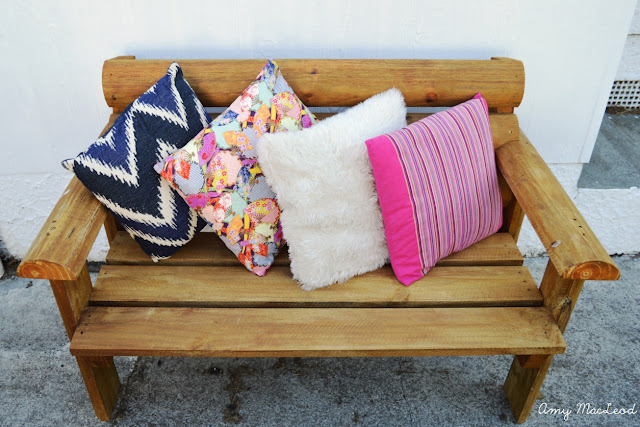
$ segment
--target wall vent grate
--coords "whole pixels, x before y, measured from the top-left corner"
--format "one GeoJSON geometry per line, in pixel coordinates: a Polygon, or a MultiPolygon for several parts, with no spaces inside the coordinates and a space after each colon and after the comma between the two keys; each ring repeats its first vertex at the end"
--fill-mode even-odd
{"type": "Polygon", "coordinates": [[[616,80],[613,84],[608,101],[607,107],[621,107],[627,109],[640,109],[640,80],[616,80]]]}

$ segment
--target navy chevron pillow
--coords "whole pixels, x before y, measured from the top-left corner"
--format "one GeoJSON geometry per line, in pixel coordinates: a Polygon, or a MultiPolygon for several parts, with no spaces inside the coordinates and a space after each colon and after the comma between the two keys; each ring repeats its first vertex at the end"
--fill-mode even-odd
{"type": "Polygon", "coordinates": [[[65,160],[63,166],[73,171],[80,180],[114,215],[117,220],[155,261],[169,257],[194,237],[206,224],[169,185],[153,169],[154,164],[172,154],[186,144],[206,126],[211,119],[191,88],[183,77],[181,67],[176,63],[172,63],[164,77],[126,108],[107,132],[86,150],[73,159],[65,160]]]}

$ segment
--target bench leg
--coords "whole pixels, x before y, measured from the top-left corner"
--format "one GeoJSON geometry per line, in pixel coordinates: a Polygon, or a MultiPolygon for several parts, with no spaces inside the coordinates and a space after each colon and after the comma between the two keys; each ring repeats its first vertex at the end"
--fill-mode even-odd
{"type": "MultiPolygon", "coordinates": [[[[515,357],[505,383],[504,388],[517,422],[522,423],[528,418],[553,358],[553,355],[532,355],[526,356],[520,355],[515,357]]],[[[583,286],[584,280],[565,279],[560,276],[553,264],[549,260],[540,287],[540,291],[544,299],[544,306],[548,307],[557,323],[560,331],[564,332],[583,286]]]]}
{"type": "Polygon", "coordinates": [[[114,364],[113,357],[76,357],[83,378],[93,406],[96,414],[99,419],[105,421],[109,421],[115,405],[120,384],[116,369],[114,364]]]}
{"type": "Polygon", "coordinates": [[[66,330],[70,341],[83,311],[86,307],[92,288],[91,280],[86,262],[84,266],[76,280],[50,280],[50,284],[55,298],[66,330]]]}
{"type": "Polygon", "coordinates": [[[526,421],[531,411],[539,393],[543,382],[553,358],[553,355],[546,355],[542,357],[528,358],[521,356],[515,356],[504,386],[505,391],[517,423],[522,423],[526,421]],[[527,368],[522,366],[523,361],[528,361],[523,363],[535,364],[540,366],[527,368]]]}

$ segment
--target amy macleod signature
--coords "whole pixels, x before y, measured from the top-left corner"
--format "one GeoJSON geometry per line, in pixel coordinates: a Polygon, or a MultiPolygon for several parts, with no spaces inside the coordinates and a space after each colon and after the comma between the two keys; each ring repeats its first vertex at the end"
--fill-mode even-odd
{"type": "Polygon", "coordinates": [[[629,407],[614,407],[612,403],[607,403],[606,407],[593,404],[586,402],[581,402],[575,405],[575,410],[568,407],[551,407],[545,401],[538,406],[538,413],[542,415],[561,415],[566,422],[572,414],[601,415],[635,415],[637,412],[636,407],[636,403],[629,407]]]}

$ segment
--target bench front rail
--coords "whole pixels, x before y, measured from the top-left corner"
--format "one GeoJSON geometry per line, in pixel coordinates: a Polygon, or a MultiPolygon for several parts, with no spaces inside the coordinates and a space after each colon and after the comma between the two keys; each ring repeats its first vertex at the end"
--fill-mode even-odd
{"type": "MultiPolygon", "coordinates": [[[[98,418],[109,420],[120,387],[113,356],[294,357],[484,355],[511,354],[515,356],[504,386],[517,422],[526,421],[554,355],[567,348],[562,335],[585,280],[617,280],[618,269],[531,143],[520,131],[513,110],[522,97],[524,78],[521,62],[502,58],[485,61],[450,61],[288,60],[279,62],[292,87],[309,106],[352,105],[393,85],[403,90],[409,106],[452,106],[481,91],[489,103],[504,206],[504,223],[500,232],[440,261],[425,277],[407,288],[399,284],[389,265],[332,287],[309,292],[301,291],[290,273],[285,250],[265,277],[258,277],[245,270],[214,233],[202,233],[172,257],[154,264],[77,178],[73,178],[18,268],[19,276],[49,279],[71,344],[70,351],[76,357],[98,418]],[[551,258],[540,287],[535,284],[515,243],[526,213],[551,258]],[[104,225],[111,248],[95,283],[91,282],[85,261],[99,231],[104,225]],[[358,77],[364,84],[341,87],[337,83],[358,77]]],[[[180,61],[187,79],[207,106],[228,106],[261,61],[212,61],[180,61]],[[205,84],[209,78],[218,85],[205,84]]],[[[163,74],[170,61],[141,61],[122,56],[105,62],[102,84],[108,104],[115,109],[106,130],[121,110],[163,74]]],[[[413,113],[408,116],[410,122],[425,116],[413,113]]]]}

